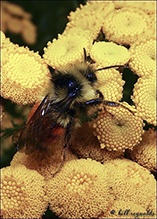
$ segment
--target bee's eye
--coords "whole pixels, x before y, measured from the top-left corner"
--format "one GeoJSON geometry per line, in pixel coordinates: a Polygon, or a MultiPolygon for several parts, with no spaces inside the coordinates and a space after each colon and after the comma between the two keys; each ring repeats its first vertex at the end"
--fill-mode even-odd
{"type": "Polygon", "coordinates": [[[74,87],[78,85],[77,84],[76,80],[75,80],[67,75],[68,76],[66,76],[59,78],[56,80],[54,82],[56,89],[58,87],[63,88],[67,88],[68,90],[71,89],[76,88],[74,87]]]}
{"type": "Polygon", "coordinates": [[[86,76],[85,74],[86,79],[90,82],[93,83],[97,81],[97,77],[96,76],[93,72],[89,72],[86,76]]]}

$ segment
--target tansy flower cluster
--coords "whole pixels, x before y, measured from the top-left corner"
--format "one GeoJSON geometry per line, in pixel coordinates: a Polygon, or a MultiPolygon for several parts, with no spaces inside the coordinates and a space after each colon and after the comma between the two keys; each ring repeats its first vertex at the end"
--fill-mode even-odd
{"type": "MultiPolygon", "coordinates": [[[[121,204],[125,201],[132,212],[140,206],[139,208],[143,213],[147,213],[147,209],[155,210],[155,198],[156,194],[155,185],[155,180],[148,170],[129,160],[125,159],[119,159],[106,162],[103,165],[91,159],[81,159],[79,160],[73,160],[67,163],[62,169],[60,173],[54,179],[49,181],[47,185],[48,187],[47,193],[50,203],[50,209],[62,218],[109,218],[111,214],[111,210],[116,206],[118,206],[114,209],[120,209],[124,206],[121,204]],[[114,172],[114,174],[110,173],[114,172]]],[[[115,212],[114,218],[119,218],[118,212],[115,212]]]]}
{"type": "Polygon", "coordinates": [[[84,48],[87,54],[87,59],[96,70],[111,65],[123,65],[124,68],[113,68],[94,72],[98,80],[99,88],[104,97],[104,103],[99,107],[96,116],[82,125],[76,130],[71,130],[74,132],[65,154],[65,162],[63,157],[64,134],[56,143],[47,145],[47,150],[43,151],[37,150],[27,155],[20,151],[15,154],[9,167],[1,169],[1,187],[2,191],[1,218],[41,218],[48,206],[59,218],[134,218],[137,212],[139,218],[155,218],[156,182],[154,176],[150,171],[156,172],[156,157],[155,153],[156,139],[156,133],[153,129],[144,132],[144,120],[149,124],[156,126],[156,92],[155,87],[156,83],[155,68],[156,58],[155,49],[156,43],[155,39],[156,13],[155,1],[146,2],[112,1],[88,1],[85,6],[81,5],[75,12],[71,12],[68,17],[69,21],[63,33],[58,35],[58,38],[48,42],[45,48],[43,57],[28,48],[21,47],[12,43],[1,30],[1,52],[2,56],[1,65],[1,96],[21,105],[30,105],[41,102],[47,93],[50,83],[51,76],[48,65],[57,70],[61,68],[67,70],[72,65],[84,61],[84,48]],[[132,106],[123,100],[126,68],[133,74],[137,74],[138,79],[130,95],[132,102],[132,106]],[[123,207],[130,210],[127,216],[118,213],[123,207]]]}

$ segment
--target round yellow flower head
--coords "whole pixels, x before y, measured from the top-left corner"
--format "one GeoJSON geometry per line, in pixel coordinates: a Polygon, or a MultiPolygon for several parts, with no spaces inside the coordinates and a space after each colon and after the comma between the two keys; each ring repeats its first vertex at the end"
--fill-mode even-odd
{"type": "Polygon", "coordinates": [[[134,114],[134,107],[132,107],[125,103],[125,105],[123,104],[124,106],[121,105],[113,107],[114,106],[105,106],[106,109],[99,113],[98,117],[95,121],[93,126],[95,130],[95,134],[97,137],[100,143],[101,148],[105,148],[108,150],[114,150],[116,151],[121,150],[123,151],[128,148],[131,149],[138,143],[140,142],[142,133],[143,133],[143,121],[139,116],[134,114]]]}
{"type": "Polygon", "coordinates": [[[56,40],[55,38],[52,43],[50,42],[47,43],[48,48],[44,48],[44,52],[45,54],[43,56],[47,64],[53,67],[53,68],[57,68],[62,67],[71,63],[71,64],[76,62],[77,61],[84,60],[84,55],[83,48],[86,48],[87,53],[88,52],[90,44],[89,40],[84,36],[81,37],[77,35],[73,34],[74,35],[58,36],[60,37],[56,40]]]}
{"type": "Polygon", "coordinates": [[[142,135],[142,140],[139,145],[135,146],[132,151],[129,151],[129,155],[133,160],[137,162],[144,167],[151,171],[153,171],[155,172],[157,168],[156,165],[156,141],[157,143],[156,135],[156,131],[154,131],[151,129],[149,130],[144,132],[143,137],[142,135]]]}
{"type": "Polygon", "coordinates": [[[94,10],[98,10],[97,9],[101,7],[98,5],[98,4],[91,7],[88,1],[86,5],[84,5],[80,4],[80,7],[76,8],[76,11],[75,12],[73,11],[70,12],[69,16],[67,16],[69,20],[70,21],[74,21],[78,19],[78,17],[83,16],[87,17],[89,15],[93,14],[94,10]]]}
{"type": "Polygon", "coordinates": [[[121,65],[126,64],[129,60],[130,57],[129,52],[126,48],[120,45],[118,45],[112,42],[95,42],[91,49],[90,53],[90,57],[96,62],[101,63],[99,64],[104,64],[104,62],[106,66],[115,65],[121,65]]]}
{"type": "Polygon", "coordinates": [[[13,50],[16,48],[16,45],[10,42],[9,38],[6,38],[4,33],[1,31],[0,30],[1,34],[1,66],[2,66],[8,62],[9,56],[8,51],[8,47],[13,50]]]}
{"type": "Polygon", "coordinates": [[[70,150],[80,158],[90,158],[97,161],[101,162],[105,162],[104,161],[118,158],[122,158],[124,156],[124,152],[120,151],[108,151],[106,148],[102,149],[100,148],[100,144],[96,136],[94,136],[93,131],[94,131],[92,127],[88,127],[90,126],[86,123],[84,123],[76,132],[76,133],[71,143],[70,144],[70,150]]]}
{"type": "MultiPolygon", "coordinates": [[[[102,93],[104,97],[105,100],[112,101],[117,101],[121,100],[122,96],[123,96],[122,92],[123,90],[123,86],[125,83],[124,79],[123,81],[122,78],[122,74],[118,71],[113,68],[111,69],[104,70],[98,71],[96,73],[96,77],[97,75],[98,82],[100,86],[99,89],[102,93]]],[[[101,66],[97,67],[97,69],[104,67],[102,64],[101,66]]]]}
{"type": "MultiPolygon", "coordinates": [[[[109,161],[108,161],[104,163],[104,167],[107,171],[107,173],[111,181],[110,187],[111,186],[116,197],[113,206],[116,201],[124,201],[129,204],[128,202],[130,202],[131,206],[128,208],[130,209],[132,208],[132,203],[133,203],[140,206],[146,210],[143,212],[147,212],[148,209],[153,212],[156,213],[156,181],[153,174],[150,173],[147,169],[132,161],[127,159],[117,159],[109,161]]],[[[119,210],[122,209],[123,205],[120,207],[119,205],[119,210]]],[[[112,206],[110,209],[114,209],[112,206]]]]}
{"type": "Polygon", "coordinates": [[[144,78],[139,78],[137,82],[134,86],[132,99],[135,104],[137,111],[143,120],[146,120],[147,122],[152,124],[156,126],[156,77],[154,73],[154,77],[144,78]]]}
{"type": "MultiPolygon", "coordinates": [[[[80,8],[77,8],[75,12],[71,11],[68,17],[69,21],[75,20],[79,19],[77,18],[81,16],[85,17],[88,17],[89,15],[93,15],[97,17],[98,20],[99,18],[100,16],[101,18],[100,14],[103,15],[109,13],[109,12],[114,10],[114,4],[112,2],[106,1],[87,1],[86,5],[82,5],[81,3],[80,8]],[[96,12],[98,13],[95,13],[96,12]]],[[[98,21],[102,22],[102,19],[101,19],[98,21]]]]}
{"type": "Polygon", "coordinates": [[[46,210],[46,209],[48,205],[48,201],[45,195],[44,187],[45,185],[44,177],[39,174],[34,170],[29,170],[25,167],[22,165],[19,166],[14,168],[9,166],[10,167],[2,168],[1,171],[1,212],[2,218],[40,218],[46,210]]]}
{"type": "Polygon", "coordinates": [[[97,218],[102,215],[102,213],[107,211],[108,207],[110,207],[114,197],[111,188],[109,187],[109,183],[105,173],[107,173],[102,164],[93,160],[89,159],[82,159],[78,160],[74,160],[66,163],[59,173],[52,179],[47,183],[48,188],[47,189],[47,194],[49,198],[50,208],[57,215],[62,218],[97,218]]]}
{"type": "Polygon", "coordinates": [[[145,40],[143,40],[133,44],[130,49],[130,60],[129,65],[132,70],[139,76],[143,77],[144,76],[149,76],[153,75],[156,70],[156,40],[150,39],[149,41],[145,40]]]}
{"type": "Polygon", "coordinates": [[[149,23],[149,17],[147,14],[140,10],[133,8],[124,7],[124,8],[117,10],[114,11],[107,15],[105,21],[104,19],[103,32],[108,40],[115,42],[119,44],[129,45],[136,41],[142,36],[147,35],[147,30],[149,23]]]}
{"type": "Polygon", "coordinates": [[[89,40],[89,44],[92,44],[93,40],[93,36],[90,35],[90,30],[88,29],[82,30],[82,28],[78,26],[75,27],[75,25],[73,28],[67,27],[69,26],[67,23],[67,26],[63,33],[62,32],[62,36],[74,35],[73,34],[73,33],[78,34],[76,35],[80,37],[80,38],[84,37],[89,40]]]}
{"type": "Polygon", "coordinates": [[[20,47],[11,43],[9,44],[7,41],[2,44],[2,58],[2,64],[1,69],[2,73],[1,80],[1,96],[14,102],[18,104],[22,104],[22,105],[35,103],[49,85],[50,77],[50,73],[46,64],[39,54],[29,50],[28,48],[20,47]],[[5,55],[7,58],[6,60],[5,55]]]}
{"type": "Polygon", "coordinates": [[[70,21],[67,25],[65,31],[64,30],[63,35],[65,35],[69,34],[73,35],[73,33],[80,35],[80,37],[84,36],[84,35],[91,41],[91,45],[93,41],[97,37],[101,29],[101,23],[96,20],[95,12],[94,14],[84,17],[84,15],[80,16],[76,19],[74,21],[70,21]]]}

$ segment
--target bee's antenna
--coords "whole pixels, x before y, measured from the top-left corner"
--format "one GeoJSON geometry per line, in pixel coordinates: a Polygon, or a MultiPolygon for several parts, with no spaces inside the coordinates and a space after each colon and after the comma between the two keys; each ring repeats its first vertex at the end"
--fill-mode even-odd
{"type": "Polygon", "coordinates": [[[112,65],[114,66],[109,66],[98,69],[94,70],[96,71],[99,71],[111,68],[119,67],[128,68],[128,65],[112,65]]]}
{"type": "MultiPolygon", "coordinates": [[[[107,101],[104,100],[103,103],[106,105],[117,107],[120,106],[126,109],[132,113],[134,116],[134,114],[133,110],[130,109],[126,106],[121,103],[123,102],[119,102],[107,101]]],[[[107,112],[108,112],[108,111],[107,110],[107,112]]]]}
{"type": "Polygon", "coordinates": [[[88,61],[87,60],[87,55],[86,50],[87,49],[83,48],[84,52],[84,62],[88,61]]]}

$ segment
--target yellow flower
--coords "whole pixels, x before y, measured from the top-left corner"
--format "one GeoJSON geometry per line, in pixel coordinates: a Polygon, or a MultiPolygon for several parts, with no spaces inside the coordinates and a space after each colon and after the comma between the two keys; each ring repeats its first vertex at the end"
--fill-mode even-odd
{"type": "Polygon", "coordinates": [[[66,163],[66,164],[56,176],[47,183],[48,189],[47,194],[49,198],[50,205],[50,209],[57,215],[62,218],[96,218],[101,217],[102,213],[107,211],[108,207],[110,207],[114,197],[112,190],[109,186],[108,178],[106,174],[106,170],[104,168],[102,164],[93,160],[89,159],[81,159],[79,160],[74,160],[66,163]]]}
{"type": "Polygon", "coordinates": [[[67,27],[62,34],[62,36],[66,36],[73,35],[74,33],[81,38],[83,37],[89,40],[89,44],[92,44],[93,40],[93,36],[91,36],[90,31],[89,29],[85,30],[87,29],[82,30],[82,28],[78,26],[71,28],[67,23],[67,27]]]}
{"type": "Polygon", "coordinates": [[[100,32],[102,24],[96,19],[96,15],[94,10],[93,12],[85,14],[79,14],[81,15],[68,23],[67,24],[65,29],[62,35],[71,35],[76,34],[80,36],[81,37],[86,36],[91,42],[92,45],[93,40],[96,39],[100,32]]]}
{"type": "Polygon", "coordinates": [[[91,58],[96,62],[97,62],[101,64],[105,64],[105,66],[116,65],[122,65],[127,63],[128,62],[130,57],[129,52],[126,48],[120,45],[118,45],[112,42],[95,42],[91,49],[90,54],[91,58]]]}
{"type": "Polygon", "coordinates": [[[140,10],[133,8],[128,8],[124,8],[117,10],[114,11],[107,15],[105,21],[104,19],[103,32],[108,40],[115,42],[119,44],[129,45],[136,41],[142,36],[146,36],[147,34],[147,30],[149,23],[149,16],[144,12],[140,10]]]}
{"type": "Polygon", "coordinates": [[[84,36],[81,37],[75,34],[71,35],[69,35],[63,36],[59,35],[59,37],[56,41],[56,39],[53,39],[53,42],[48,42],[47,47],[48,45],[48,48],[44,48],[44,54],[43,56],[47,64],[53,67],[53,68],[57,68],[62,67],[70,63],[71,64],[75,63],[77,61],[83,61],[84,59],[84,55],[83,48],[85,48],[88,54],[89,49],[91,46],[89,40],[84,36]]]}
{"type": "Polygon", "coordinates": [[[77,20],[77,18],[82,16],[86,17],[90,15],[92,15],[96,16],[99,20],[101,23],[103,19],[99,18],[103,15],[105,15],[111,11],[115,10],[114,9],[114,4],[112,2],[106,1],[87,1],[86,5],[82,5],[81,3],[80,8],[77,8],[75,12],[71,11],[69,16],[68,17],[69,21],[77,20]],[[95,13],[96,12],[98,13],[95,13]]]}
{"type": "Polygon", "coordinates": [[[143,133],[143,121],[138,115],[134,114],[134,108],[125,103],[124,107],[120,105],[115,107],[111,106],[105,106],[105,110],[99,113],[98,117],[95,121],[93,126],[95,130],[95,134],[97,137],[100,143],[101,148],[105,148],[108,150],[114,150],[116,151],[121,150],[123,151],[128,148],[131,149],[138,143],[140,142],[142,133],[143,133]]]}
{"type": "Polygon", "coordinates": [[[113,69],[110,69],[99,71],[96,73],[96,75],[98,79],[98,83],[99,81],[100,86],[99,90],[101,91],[103,95],[105,100],[110,101],[120,101],[123,95],[123,86],[125,83],[124,79],[123,81],[122,78],[122,74],[118,71],[112,68],[113,69]]]}
{"type": "Polygon", "coordinates": [[[71,143],[70,144],[70,150],[80,158],[90,158],[97,161],[101,162],[105,162],[104,161],[118,158],[122,158],[124,156],[124,152],[120,151],[108,151],[106,148],[102,149],[100,148],[100,144],[96,136],[93,135],[93,131],[94,131],[92,127],[88,127],[90,126],[86,123],[84,123],[76,132],[76,133],[71,143]]]}
{"type": "MultiPolygon", "coordinates": [[[[135,204],[140,206],[145,209],[145,213],[149,209],[155,213],[156,213],[156,181],[153,174],[151,174],[148,170],[136,163],[130,160],[126,159],[115,159],[117,160],[108,161],[104,163],[104,167],[107,171],[108,177],[110,178],[111,182],[110,186],[111,186],[115,195],[116,196],[115,201],[119,201],[132,202],[135,204]]],[[[123,206],[123,204],[120,208],[119,211],[123,206]]],[[[132,204],[129,208],[130,210],[131,208],[132,204]]],[[[111,206],[111,210],[114,209],[111,206]]]]}
{"type": "Polygon", "coordinates": [[[157,168],[156,165],[156,131],[154,131],[150,129],[150,130],[144,132],[143,136],[142,137],[142,141],[137,145],[133,148],[133,150],[128,152],[129,156],[135,161],[137,162],[144,167],[151,171],[153,171],[155,172],[157,168]]]}
{"type": "Polygon", "coordinates": [[[129,65],[132,70],[139,76],[144,77],[152,76],[156,70],[156,40],[150,39],[149,41],[142,39],[142,41],[139,41],[133,44],[130,49],[130,60],[129,65]]]}
{"type": "Polygon", "coordinates": [[[10,50],[14,50],[16,47],[16,45],[10,42],[9,38],[6,38],[4,33],[1,31],[0,30],[1,34],[1,66],[2,66],[8,62],[9,56],[8,52],[8,48],[10,48],[10,50]]]}
{"type": "MultiPolygon", "coordinates": [[[[104,70],[98,71],[96,71],[96,75],[98,80],[99,85],[99,89],[102,93],[104,95],[104,99],[110,101],[117,101],[121,100],[123,93],[122,95],[123,88],[123,84],[124,86],[125,82],[126,81],[122,80],[122,73],[113,68],[104,70]]],[[[100,69],[106,66],[106,65],[104,66],[103,64],[99,65],[96,64],[96,69],[100,69]]]]}
{"type": "Polygon", "coordinates": [[[39,54],[29,50],[28,48],[20,47],[17,45],[12,44],[14,43],[9,43],[8,39],[2,41],[1,49],[2,53],[2,62],[1,69],[2,73],[1,82],[1,96],[14,102],[18,104],[32,104],[40,99],[39,95],[44,95],[45,90],[49,84],[50,80],[50,73],[46,64],[39,54]]]}
{"type": "Polygon", "coordinates": [[[14,168],[9,166],[10,167],[2,168],[1,171],[1,212],[2,218],[40,218],[46,210],[46,209],[48,205],[48,201],[45,195],[44,187],[45,187],[44,177],[43,177],[35,171],[26,169],[27,168],[22,165],[18,165],[20,166],[14,168]]]}
{"type": "Polygon", "coordinates": [[[152,124],[156,126],[156,77],[154,73],[154,77],[144,78],[139,78],[137,82],[134,86],[132,99],[136,107],[140,117],[144,120],[148,121],[147,122],[152,124]]]}

